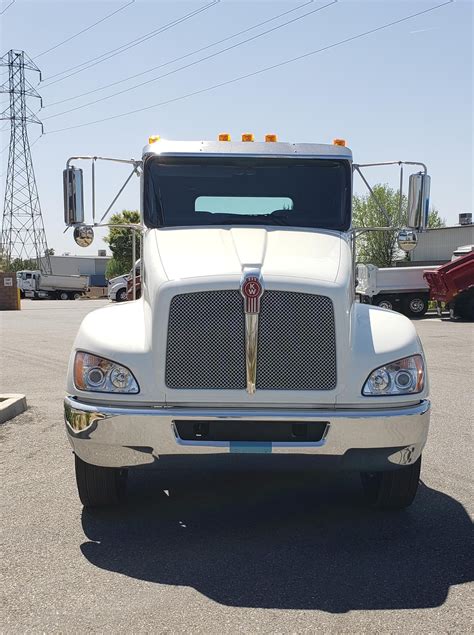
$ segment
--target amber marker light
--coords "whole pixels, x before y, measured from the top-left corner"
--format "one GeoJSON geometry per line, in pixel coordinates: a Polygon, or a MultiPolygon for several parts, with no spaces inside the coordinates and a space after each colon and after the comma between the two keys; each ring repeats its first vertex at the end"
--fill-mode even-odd
{"type": "Polygon", "coordinates": [[[253,142],[254,140],[254,134],[252,133],[243,133],[242,136],[242,142],[253,142]]]}
{"type": "Polygon", "coordinates": [[[149,137],[148,142],[150,144],[152,144],[159,141],[160,140],[160,136],[158,135],[154,135],[149,137]]]}
{"type": "Polygon", "coordinates": [[[277,142],[278,140],[278,138],[276,134],[266,134],[265,137],[265,142],[277,142]]]}
{"type": "Polygon", "coordinates": [[[230,142],[231,140],[231,135],[228,133],[220,133],[218,136],[218,140],[224,142],[230,142]]]}
{"type": "Polygon", "coordinates": [[[333,145],[341,146],[345,147],[346,145],[346,140],[337,138],[335,139],[333,139],[333,145]]]}

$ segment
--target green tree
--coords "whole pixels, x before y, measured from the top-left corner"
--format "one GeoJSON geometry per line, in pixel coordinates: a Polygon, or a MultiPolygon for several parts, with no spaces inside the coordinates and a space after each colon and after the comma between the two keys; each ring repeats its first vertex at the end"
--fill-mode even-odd
{"type": "Polygon", "coordinates": [[[38,270],[38,262],[34,259],[24,259],[16,258],[9,262],[8,271],[12,271],[14,272],[24,270],[38,270]]]}
{"type": "MultiPolygon", "coordinates": [[[[109,279],[129,272],[132,268],[132,242],[134,233],[131,229],[118,227],[109,227],[108,235],[104,239],[112,252],[113,256],[107,265],[106,276],[109,279]]],[[[136,210],[124,210],[120,213],[112,214],[110,221],[113,224],[138,224],[140,221],[140,213],[136,210]]],[[[140,242],[137,235],[136,242],[136,259],[140,258],[140,242]]]]}
{"type": "MultiPolygon", "coordinates": [[[[380,227],[385,226],[402,227],[406,225],[407,203],[407,197],[403,195],[400,207],[399,192],[386,184],[377,184],[372,188],[377,198],[387,213],[388,219],[384,215],[370,193],[366,195],[354,195],[353,202],[353,225],[358,228],[367,227],[380,227]]],[[[368,232],[357,237],[356,245],[358,261],[374,264],[380,267],[388,267],[393,265],[395,261],[405,259],[406,255],[397,246],[397,233],[393,231],[368,232]]],[[[428,228],[443,227],[445,223],[436,209],[432,207],[428,219],[428,228]]]]}
{"type": "Polygon", "coordinates": [[[432,228],[430,229],[445,227],[446,223],[445,219],[440,217],[439,211],[434,207],[432,207],[428,215],[428,228],[432,228]]]}

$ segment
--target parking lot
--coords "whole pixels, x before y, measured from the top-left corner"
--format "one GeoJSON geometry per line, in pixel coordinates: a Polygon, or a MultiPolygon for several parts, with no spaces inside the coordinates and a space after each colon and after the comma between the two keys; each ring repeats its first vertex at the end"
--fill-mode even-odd
{"type": "Polygon", "coordinates": [[[26,393],[30,410],[0,428],[2,503],[2,632],[161,632],[176,633],[451,632],[470,632],[473,569],[470,513],[472,506],[473,325],[430,316],[415,323],[428,359],[433,407],[430,436],[424,454],[421,486],[413,507],[402,513],[376,513],[364,508],[357,474],[323,474],[293,464],[284,471],[267,472],[257,469],[202,472],[197,470],[136,471],[130,480],[129,500],[121,509],[91,513],[83,511],[76,493],[72,454],[63,429],[62,402],[69,351],[82,317],[106,301],[22,301],[22,311],[1,313],[1,391],[26,393]]]}

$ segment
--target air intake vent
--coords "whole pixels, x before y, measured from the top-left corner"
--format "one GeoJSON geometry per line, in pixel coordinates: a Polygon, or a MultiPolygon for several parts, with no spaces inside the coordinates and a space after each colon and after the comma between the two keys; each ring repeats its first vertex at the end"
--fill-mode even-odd
{"type": "MultiPolygon", "coordinates": [[[[169,316],[166,365],[166,385],[172,389],[246,390],[245,353],[245,319],[240,291],[226,290],[180,294],[172,299],[169,316]]],[[[266,290],[262,298],[259,329],[256,390],[333,390],[336,386],[336,353],[334,313],[332,301],[324,296],[300,293],[266,290]]]]}

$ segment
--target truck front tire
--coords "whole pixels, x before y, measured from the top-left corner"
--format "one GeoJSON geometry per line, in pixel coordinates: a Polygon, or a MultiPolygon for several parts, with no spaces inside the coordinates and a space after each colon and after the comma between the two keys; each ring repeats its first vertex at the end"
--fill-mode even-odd
{"type": "Polygon", "coordinates": [[[411,505],[415,497],[418,488],[421,465],[421,455],[416,462],[411,465],[393,470],[382,472],[371,472],[361,473],[362,484],[367,502],[375,509],[386,510],[398,510],[403,509],[411,505]]]}
{"type": "Polygon", "coordinates": [[[465,320],[474,321],[474,288],[460,294],[456,299],[453,304],[454,304],[453,310],[454,314],[465,320]]]}
{"type": "Polygon", "coordinates": [[[119,290],[116,295],[116,301],[118,302],[122,302],[127,300],[127,292],[126,288],[123,288],[119,290]]]}
{"type": "Polygon", "coordinates": [[[75,454],[75,464],[76,480],[79,497],[84,507],[98,507],[116,505],[123,500],[125,493],[127,477],[127,471],[123,469],[97,466],[84,462],[75,454]]]}
{"type": "Polygon", "coordinates": [[[404,312],[407,317],[414,318],[420,318],[424,316],[428,308],[428,298],[420,294],[415,296],[415,294],[407,297],[404,302],[404,312]]]}

